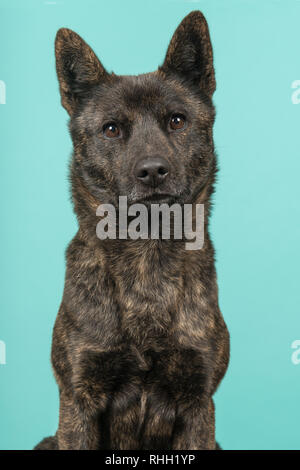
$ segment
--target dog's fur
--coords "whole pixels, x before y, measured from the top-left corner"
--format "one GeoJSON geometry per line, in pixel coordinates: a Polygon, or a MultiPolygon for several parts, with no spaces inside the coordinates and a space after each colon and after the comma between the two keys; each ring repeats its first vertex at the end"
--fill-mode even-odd
{"type": "Polygon", "coordinates": [[[43,440],[36,449],[216,449],[213,395],[226,370],[229,357],[229,335],[218,305],[218,296],[213,249],[208,230],[210,203],[217,168],[212,129],[215,115],[212,99],[215,85],[212,50],[207,23],[200,11],[194,11],[185,18],[174,33],[162,66],[155,72],[137,76],[119,76],[107,73],[89,46],[73,31],[61,28],[57,33],[55,49],[62,104],[70,114],[70,130],[75,148],[70,169],[73,201],[79,224],[79,230],[67,249],[67,267],[64,294],[53,332],[52,363],[60,394],[60,409],[58,430],[55,436],[43,440]],[[127,195],[129,203],[159,201],[160,195],[164,202],[205,204],[205,241],[202,250],[187,251],[183,240],[99,240],[96,235],[96,208],[101,202],[117,205],[119,195],[127,195]],[[134,177],[134,168],[139,159],[162,155],[169,165],[170,173],[160,188],[145,187],[134,177]],[[122,130],[121,138],[107,139],[101,130],[105,122],[114,120],[122,130]],[[179,131],[171,131],[168,124],[171,115],[179,112],[186,116],[186,126],[179,131]]]}

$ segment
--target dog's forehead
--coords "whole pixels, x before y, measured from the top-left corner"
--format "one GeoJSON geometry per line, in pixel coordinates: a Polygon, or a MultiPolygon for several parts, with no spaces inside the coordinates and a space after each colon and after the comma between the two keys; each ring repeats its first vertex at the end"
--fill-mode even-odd
{"type": "Polygon", "coordinates": [[[142,107],[156,104],[167,105],[173,102],[178,102],[184,104],[188,96],[188,92],[174,82],[173,83],[161,78],[158,74],[153,73],[143,75],[122,77],[120,84],[122,91],[122,98],[127,106],[142,107]]]}
{"type": "Polygon", "coordinates": [[[101,97],[99,103],[102,109],[108,108],[122,111],[133,112],[147,112],[151,109],[155,109],[163,112],[172,109],[183,108],[195,105],[195,100],[192,100],[189,92],[185,88],[175,81],[165,79],[155,72],[147,74],[134,76],[119,76],[101,93],[101,97]]]}

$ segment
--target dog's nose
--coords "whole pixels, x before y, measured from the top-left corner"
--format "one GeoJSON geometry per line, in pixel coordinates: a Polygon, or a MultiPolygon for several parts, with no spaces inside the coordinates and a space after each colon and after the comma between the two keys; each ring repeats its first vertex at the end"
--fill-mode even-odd
{"type": "Polygon", "coordinates": [[[138,162],[135,168],[135,174],[136,178],[144,184],[151,186],[156,187],[162,183],[166,178],[169,173],[169,164],[164,158],[160,157],[149,157],[138,162]]]}

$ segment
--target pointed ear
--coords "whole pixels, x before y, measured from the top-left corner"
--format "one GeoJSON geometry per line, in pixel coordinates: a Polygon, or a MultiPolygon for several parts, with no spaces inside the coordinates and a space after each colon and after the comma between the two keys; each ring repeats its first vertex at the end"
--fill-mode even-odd
{"type": "Polygon", "coordinates": [[[104,68],[92,50],[81,37],[71,30],[64,28],[60,28],[57,33],[55,43],[56,67],[60,87],[61,99],[62,104],[70,115],[72,115],[76,106],[80,99],[89,88],[103,80],[109,75],[104,68]]]}
{"type": "Polygon", "coordinates": [[[172,38],[168,48],[164,63],[160,69],[167,74],[170,73],[175,74],[186,80],[199,86],[204,93],[211,97],[215,89],[215,77],[213,63],[213,52],[207,23],[203,15],[200,11],[194,11],[185,17],[176,30],[172,38]]]}

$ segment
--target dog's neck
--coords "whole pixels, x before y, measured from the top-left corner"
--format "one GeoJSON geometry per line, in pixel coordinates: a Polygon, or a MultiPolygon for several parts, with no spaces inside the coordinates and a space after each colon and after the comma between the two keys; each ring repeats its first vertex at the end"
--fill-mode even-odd
{"type": "MultiPolygon", "coordinates": [[[[97,209],[101,203],[97,198],[90,193],[80,179],[76,178],[73,182],[73,200],[75,211],[79,224],[79,235],[92,249],[104,251],[109,257],[115,259],[115,262],[123,256],[127,256],[127,252],[131,257],[135,252],[138,257],[140,252],[147,253],[148,258],[160,256],[175,256],[183,259],[187,253],[186,246],[186,240],[161,240],[163,239],[154,240],[150,238],[145,240],[140,239],[136,240],[126,239],[109,239],[101,240],[97,237],[96,230],[96,226],[100,219],[96,214],[97,209]]],[[[213,182],[209,180],[199,193],[193,203],[193,207],[199,204],[203,204],[204,208],[204,245],[201,250],[195,251],[205,251],[210,244],[208,228],[210,205],[210,197],[212,192],[213,182]]]]}

